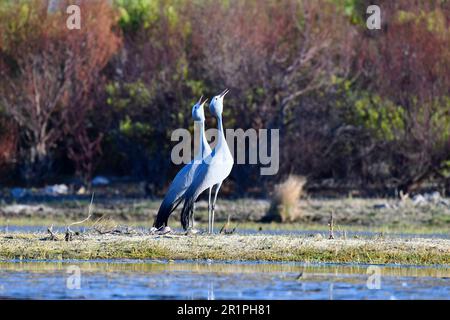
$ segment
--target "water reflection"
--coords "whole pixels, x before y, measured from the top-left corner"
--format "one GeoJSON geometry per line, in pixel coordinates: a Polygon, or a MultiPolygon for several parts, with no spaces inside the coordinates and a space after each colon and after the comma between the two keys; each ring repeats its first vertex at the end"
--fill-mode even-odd
{"type": "Polygon", "coordinates": [[[18,261],[0,262],[0,297],[17,298],[60,299],[204,299],[212,300],[219,299],[394,299],[448,299],[450,295],[450,271],[448,267],[414,267],[384,266],[380,267],[382,280],[380,290],[370,290],[366,284],[368,277],[367,266],[357,265],[330,265],[283,263],[212,263],[190,262],[142,261],[123,260],[119,261],[105,260],[107,261],[69,261],[35,262],[18,261]],[[80,267],[80,290],[72,290],[66,287],[67,278],[72,275],[67,273],[68,267],[73,265],[80,267]]]}

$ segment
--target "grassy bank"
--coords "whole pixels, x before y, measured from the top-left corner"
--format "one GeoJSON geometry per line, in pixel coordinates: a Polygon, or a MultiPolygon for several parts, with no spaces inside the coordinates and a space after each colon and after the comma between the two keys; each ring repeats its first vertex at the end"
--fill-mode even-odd
{"type": "Polygon", "coordinates": [[[203,235],[188,236],[180,235],[80,235],[73,242],[57,241],[42,240],[47,236],[43,234],[11,234],[0,236],[0,259],[113,259],[117,258],[128,259],[179,259],[248,260],[320,262],[384,264],[388,263],[426,265],[437,264],[450,265],[450,240],[440,239],[364,239],[330,240],[318,237],[251,235],[215,235],[211,236],[203,235]]]}

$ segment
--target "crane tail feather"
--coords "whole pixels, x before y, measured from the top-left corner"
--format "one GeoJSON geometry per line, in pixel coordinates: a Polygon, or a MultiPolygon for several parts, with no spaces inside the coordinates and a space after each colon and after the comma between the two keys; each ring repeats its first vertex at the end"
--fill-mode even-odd
{"type": "Polygon", "coordinates": [[[181,223],[184,230],[187,230],[189,226],[189,220],[193,213],[193,209],[195,200],[193,197],[190,197],[185,199],[183,207],[181,213],[181,223]]]}
{"type": "Polygon", "coordinates": [[[162,227],[167,226],[169,217],[173,211],[177,208],[181,201],[181,199],[179,199],[175,201],[167,201],[167,199],[164,199],[159,209],[153,226],[157,229],[159,229],[162,227]]]}

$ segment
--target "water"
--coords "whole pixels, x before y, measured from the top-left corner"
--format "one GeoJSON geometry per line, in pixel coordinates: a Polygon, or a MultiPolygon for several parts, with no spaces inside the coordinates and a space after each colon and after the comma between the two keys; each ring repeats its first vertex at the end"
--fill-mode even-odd
{"type": "Polygon", "coordinates": [[[190,261],[179,262],[129,260],[104,260],[100,261],[8,261],[0,262],[0,297],[26,299],[296,299],[450,299],[450,271],[449,267],[379,266],[328,264],[273,263],[245,263],[233,262],[223,263],[190,261]],[[77,274],[80,274],[79,289],[77,289],[77,274]]]}

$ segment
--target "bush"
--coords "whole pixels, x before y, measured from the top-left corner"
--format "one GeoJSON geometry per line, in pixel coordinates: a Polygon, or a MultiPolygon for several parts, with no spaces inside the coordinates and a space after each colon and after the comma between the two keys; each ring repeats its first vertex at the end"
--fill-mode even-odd
{"type": "Polygon", "coordinates": [[[300,176],[290,175],[285,181],[279,184],[275,185],[269,210],[263,220],[264,221],[291,222],[298,220],[301,216],[301,212],[299,206],[299,200],[303,193],[303,188],[306,182],[305,178],[300,176]]]}
{"type": "MultiPolygon", "coordinates": [[[[108,3],[102,0],[90,1],[86,0],[78,2],[83,13],[83,25],[81,30],[69,31],[66,26],[67,17],[65,10],[69,2],[65,1],[60,2],[54,12],[50,12],[46,1],[33,0],[9,3],[9,10],[0,10],[0,102],[7,115],[20,126],[22,171],[25,180],[37,182],[51,169],[54,159],[52,153],[55,149],[63,147],[86,150],[85,146],[79,144],[89,144],[97,139],[91,139],[87,133],[86,124],[87,113],[92,107],[95,98],[96,90],[102,89],[100,74],[118,47],[119,39],[112,29],[115,23],[114,13],[108,3]],[[63,143],[62,138],[71,137],[72,144],[63,143]]],[[[69,154],[78,169],[91,167],[85,164],[91,160],[83,156],[75,158],[69,154]]],[[[89,176],[93,172],[85,172],[89,176]]]]}
{"type": "Polygon", "coordinates": [[[17,126],[13,123],[7,121],[4,116],[0,115],[0,179],[3,180],[12,177],[14,170],[17,155],[18,137],[18,130],[17,126]]]}
{"type": "MultiPolygon", "coordinates": [[[[60,163],[67,174],[74,173],[88,181],[95,170],[103,174],[132,176],[150,183],[162,192],[178,169],[170,163],[171,133],[176,128],[193,128],[190,107],[202,94],[209,97],[228,87],[231,91],[226,100],[223,119],[225,128],[280,129],[280,177],[290,173],[307,176],[311,192],[325,180],[334,180],[333,188],[357,188],[369,191],[391,188],[410,189],[421,182],[436,179],[450,183],[450,98],[448,92],[450,85],[450,35],[448,23],[449,7],[446,1],[411,2],[407,0],[381,1],[383,30],[367,30],[365,23],[368,0],[290,0],[200,1],[178,0],[85,0],[76,2],[83,7],[82,30],[70,32],[65,28],[66,13],[56,8],[49,10],[49,1],[32,0],[0,1],[0,107],[18,129],[18,156],[8,151],[3,156],[20,159],[27,172],[36,176],[41,169],[55,171],[51,163],[60,163]]],[[[241,196],[265,194],[279,178],[260,175],[259,165],[236,165],[230,177],[232,190],[241,196]]],[[[0,141],[10,141],[9,130],[2,130],[0,141]]],[[[217,125],[207,112],[207,129],[217,125]]],[[[63,7],[70,1],[51,1],[63,7]]]]}
{"type": "Polygon", "coordinates": [[[384,4],[385,10],[385,30],[376,36],[366,34],[357,57],[357,70],[362,76],[355,86],[357,98],[347,100],[353,107],[356,123],[372,134],[374,147],[373,152],[364,154],[367,160],[377,165],[376,157],[382,152],[384,156],[378,157],[389,168],[389,173],[384,180],[385,185],[390,184],[406,192],[410,192],[424,182],[434,178],[440,179],[450,157],[450,99],[448,91],[450,84],[450,33],[448,21],[449,7],[443,2],[435,1],[416,3],[402,0],[384,4]]]}

